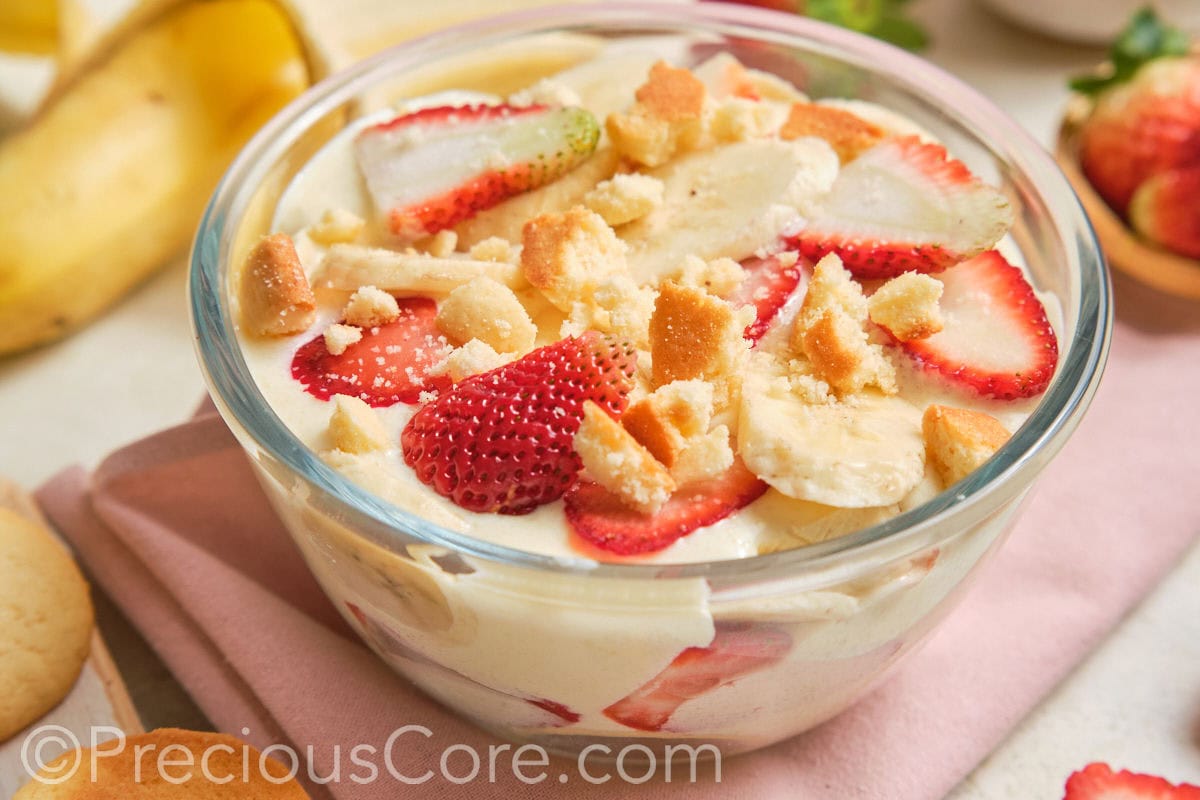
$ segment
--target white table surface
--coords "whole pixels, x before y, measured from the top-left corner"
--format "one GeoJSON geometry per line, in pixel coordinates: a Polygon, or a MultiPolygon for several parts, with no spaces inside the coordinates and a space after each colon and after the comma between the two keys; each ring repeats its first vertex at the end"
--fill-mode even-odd
{"type": "MultiPolygon", "coordinates": [[[[1195,547],[1170,576],[951,796],[957,800],[1061,797],[1064,777],[1090,761],[1106,760],[1114,765],[1200,784],[1200,547],[1195,547]]],[[[0,363],[0,472],[32,487],[71,462],[91,465],[114,448],[185,418],[203,394],[185,307],[185,266],[181,258],[93,325],[68,340],[0,363]]],[[[969,0],[916,0],[913,11],[933,33],[935,44],[925,55],[989,95],[1043,143],[1051,142],[1066,95],[1065,78],[1101,58],[1101,52],[1036,37],[1008,25],[969,0]]],[[[135,697],[146,696],[136,682],[162,679],[152,670],[137,670],[129,677],[135,697]]]]}

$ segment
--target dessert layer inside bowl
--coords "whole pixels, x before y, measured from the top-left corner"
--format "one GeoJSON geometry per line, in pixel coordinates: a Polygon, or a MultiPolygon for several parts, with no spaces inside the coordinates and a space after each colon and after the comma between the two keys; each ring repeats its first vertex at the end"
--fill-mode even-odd
{"type": "Polygon", "coordinates": [[[783,80],[718,53],[692,66],[689,52],[610,50],[507,97],[443,91],[356,120],[324,147],[296,177],[278,206],[273,235],[256,247],[239,278],[239,333],[245,357],[265,397],[282,420],[327,462],[371,491],[441,526],[505,546],[562,557],[617,561],[697,562],[758,555],[845,535],[922,503],[984,463],[1029,414],[1051,379],[1057,360],[1058,303],[1032,289],[1007,233],[1013,217],[1008,200],[913,123],[880,106],[852,99],[811,99],[783,80]]]}

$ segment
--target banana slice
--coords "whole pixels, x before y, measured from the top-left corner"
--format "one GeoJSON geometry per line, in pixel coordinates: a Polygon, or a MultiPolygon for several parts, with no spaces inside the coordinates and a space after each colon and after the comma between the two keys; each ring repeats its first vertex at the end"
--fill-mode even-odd
{"type": "Polygon", "coordinates": [[[636,51],[615,53],[586,61],[552,76],[553,82],[569,89],[579,95],[582,105],[592,111],[601,122],[611,113],[623,110],[633,101],[630,87],[639,85],[644,82],[653,64],[663,56],[655,52],[636,51]]]}
{"type": "Polygon", "coordinates": [[[765,242],[771,242],[802,220],[796,206],[806,198],[827,192],[838,172],[838,157],[824,140],[807,138],[789,142],[754,140],[720,146],[678,157],[667,164],[647,172],[664,182],[664,203],[646,216],[621,228],[620,235],[630,246],[628,261],[633,276],[641,283],[656,283],[678,269],[689,255],[708,260],[726,256],[738,260],[751,256],[765,242]]]}
{"type": "Polygon", "coordinates": [[[781,520],[781,524],[766,525],[757,537],[758,554],[763,554],[789,550],[801,546],[819,543],[850,534],[900,514],[901,506],[897,504],[879,507],[841,508],[788,497],[777,490],[770,490],[758,501],[759,513],[773,520],[781,520]]]}
{"type": "Polygon", "coordinates": [[[789,391],[786,378],[772,376],[771,372],[752,368],[743,381],[738,432],[738,451],[746,466],[768,484],[789,497],[845,508],[864,508],[897,504],[923,479],[925,454],[921,431],[921,412],[905,400],[876,393],[859,394],[849,401],[818,405],[805,403],[789,391]]]}

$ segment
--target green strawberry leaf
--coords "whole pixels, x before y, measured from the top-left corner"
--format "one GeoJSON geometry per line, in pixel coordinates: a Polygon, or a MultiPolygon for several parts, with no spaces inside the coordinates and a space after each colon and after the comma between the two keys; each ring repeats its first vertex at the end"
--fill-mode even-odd
{"type": "Polygon", "coordinates": [[[1108,61],[1099,72],[1074,78],[1069,84],[1072,89],[1086,95],[1093,96],[1111,87],[1129,80],[1143,65],[1158,58],[1183,56],[1188,54],[1190,47],[1189,37],[1183,31],[1168,25],[1159,18],[1151,6],[1145,6],[1134,14],[1111,48],[1108,61]]]}
{"type": "MultiPolygon", "coordinates": [[[[887,16],[877,26],[873,32],[876,37],[910,51],[921,51],[929,45],[929,36],[923,28],[914,22],[902,16],[887,16]]],[[[901,3],[908,0],[900,0],[901,3]]]]}
{"type": "Polygon", "coordinates": [[[907,18],[902,8],[909,0],[809,0],[800,4],[803,13],[812,18],[837,25],[884,40],[910,50],[920,50],[928,44],[928,37],[925,31],[916,23],[907,18]]]}

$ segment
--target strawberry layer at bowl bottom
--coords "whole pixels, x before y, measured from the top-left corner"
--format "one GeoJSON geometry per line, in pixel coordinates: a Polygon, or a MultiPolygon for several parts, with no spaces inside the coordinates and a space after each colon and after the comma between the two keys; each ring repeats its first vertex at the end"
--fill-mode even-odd
{"type": "Polygon", "coordinates": [[[490,562],[417,541],[406,546],[407,557],[372,543],[371,536],[344,526],[320,498],[303,498],[272,476],[275,471],[260,461],[260,477],[325,591],[352,627],[383,660],[438,701],[506,740],[535,743],[554,753],[575,755],[586,749],[600,761],[636,741],[654,748],[709,744],[725,756],[766,746],[823,723],[856,701],[917,647],[956,601],[973,570],[1002,539],[1018,511],[1023,493],[985,518],[929,548],[869,563],[849,576],[817,586],[780,584],[735,591],[714,587],[706,578],[659,575],[640,580],[548,572],[490,562]]]}

